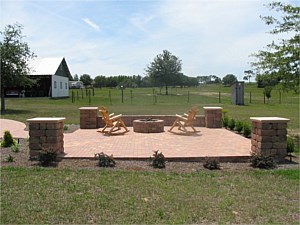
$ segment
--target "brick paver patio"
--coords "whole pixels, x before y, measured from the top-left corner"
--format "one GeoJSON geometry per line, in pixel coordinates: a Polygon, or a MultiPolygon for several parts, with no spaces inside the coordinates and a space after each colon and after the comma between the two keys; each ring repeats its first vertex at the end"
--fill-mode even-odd
{"type": "Polygon", "coordinates": [[[29,136],[29,132],[27,131],[25,131],[26,125],[23,123],[18,121],[6,119],[0,119],[0,127],[1,137],[3,137],[3,134],[5,130],[8,130],[12,134],[14,138],[28,138],[29,136]]]}
{"type": "MultiPolygon", "coordinates": [[[[161,133],[134,133],[132,127],[129,127],[130,132],[123,135],[106,136],[101,133],[97,132],[97,129],[80,129],[72,133],[68,133],[64,134],[64,144],[65,158],[93,158],[95,153],[103,152],[107,154],[113,154],[115,158],[123,158],[138,159],[149,158],[155,150],[162,151],[166,158],[181,159],[191,159],[207,157],[220,157],[220,159],[240,160],[250,157],[251,140],[243,137],[225,129],[212,129],[201,127],[195,127],[199,132],[190,136],[171,133],[167,131],[169,127],[164,128],[165,132],[161,133]]],[[[4,130],[8,130],[17,138],[28,138],[28,131],[25,131],[25,124],[12,120],[0,119],[0,126],[2,135],[4,130]]],[[[177,132],[175,127],[174,131],[177,132]]]]}
{"type": "Polygon", "coordinates": [[[149,158],[153,153],[153,151],[157,150],[162,151],[166,158],[178,159],[182,158],[186,159],[190,159],[208,157],[216,157],[232,159],[236,158],[239,159],[247,158],[250,156],[251,140],[224,129],[212,129],[201,127],[197,127],[198,133],[187,136],[168,132],[169,127],[165,127],[165,132],[161,133],[134,133],[132,127],[129,127],[130,132],[123,135],[106,136],[101,133],[96,132],[96,129],[78,130],[71,134],[65,134],[64,138],[65,142],[65,158],[71,157],[70,158],[82,157],[87,158],[94,157],[95,153],[103,152],[107,154],[113,154],[114,158],[138,158],[136,159],[149,158]]]}

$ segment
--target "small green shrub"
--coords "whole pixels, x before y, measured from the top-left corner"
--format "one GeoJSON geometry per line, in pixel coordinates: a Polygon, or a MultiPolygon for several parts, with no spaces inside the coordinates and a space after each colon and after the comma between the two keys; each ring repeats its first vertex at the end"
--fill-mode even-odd
{"type": "Polygon", "coordinates": [[[268,102],[271,97],[272,87],[271,86],[268,86],[264,87],[264,94],[267,98],[268,100],[268,102]]]}
{"type": "Polygon", "coordinates": [[[235,130],[239,133],[241,133],[243,129],[243,122],[239,121],[237,121],[235,125],[235,130]]]}
{"type": "Polygon", "coordinates": [[[220,164],[219,160],[215,159],[207,158],[203,165],[204,168],[211,170],[219,170],[220,168],[220,164]]]}
{"type": "Polygon", "coordinates": [[[40,163],[40,165],[45,166],[49,166],[54,162],[55,162],[57,157],[57,153],[52,149],[47,149],[40,151],[40,152],[38,156],[38,160],[40,163]]]}
{"type": "Polygon", "coordinates": [[[243,125],[243,135],[247,138],[251,136],[251,134],[252,130],[251,132],[251,127],[249,123],[245,122],[243,125]]]}
{"type": "Polygon", "coordinates": [[[165,158],[162,152],[160,152],[157,150],[158,151],[154,151],[153,158],[150,159],[152,159],[152,163],[151,165],[155,168],[165,168],[165,162],[166,164],[165,158]]]}
{"type": "Polygon", "coordinates": [[[114,167],[116,163],[113,157],[113,155],[110,156],[102,152],[100,153],[95,154],[95,157],[98,161],[98,166],[101,167],[114,167]]]}
{"type": "Polygon", "coordinates": [[[68,125],[64,125],[64,131],[66,131],[70,128],[69,127],[68,125]]]}
{"type": "Polygon", "coordinates": [[[235,121],[232,117],[229,121],[228,126],[230,130],[234,130],[235,126],[235,121]]]}
{"type": "Polygon", "coordinates": [[[20,151],[20,144],[14,144],[16,145],[12,145],[11,148],[12,152],[16,153],[20,151]]]}
{"type": "Polygon", "coordinates": [[[225,116],[222,118],[222,121],[223,127],[227,129],[229,122],[229,117],[225,116]]]}
{"type": "Polygon", "coordinates": [[[5,162],[14,162],[15,161],[14,157],[9,154],[5,159],[5,162]]]}
{"type": "Polygon", "coordinates": [[[292,155],[290,154],[293,153],[295,150],[295,144],[294,139],[290,136],[288,136],[287,139],[287,151],[288,155],[292,155]]]}
{"type": "Polygon", "coordinates": [[[251,166],[255,168],[266,169],[273,169],[277,167],[275,162],[272,156],[265,156],[254,154],[252,154],[251,162],[251,166]]]}
{"type": "Polygon", "coordinates": [[[10,131],[7,130],[5,131],[4,132],[3,138],[1,143],[1,147],[11,147],[11,146],[16,144],[16,142],[13,138],[12,133],[11,135],[10,131]]]}

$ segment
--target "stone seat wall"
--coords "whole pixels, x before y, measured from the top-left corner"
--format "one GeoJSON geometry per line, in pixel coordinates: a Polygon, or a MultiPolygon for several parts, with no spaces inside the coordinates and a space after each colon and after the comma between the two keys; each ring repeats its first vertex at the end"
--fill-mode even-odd
{"type": "MultiPolygon", "coordinates": [[[[175,120],[176,120],[176,116],[174,115],[123,115],[122,118],[126,126],[132,127],[133,125],[133,121],[139,119],[146,119],[151,118],[155,119],[164,120],[164,126],[172,126],[175,120]]],[[[205,117],[200,115],[196,117],[196,119],[194,125],[200,127],[205,127],[205,117]]],[[[102,116],[97,115],[97,128],[103,127],[105,125],[103,119],[102,121],[102,116]]]]}
{"type": "MultiPolygon", "coordinates": [[[[205,111],[205,115],[200,115],[196,116],[196,119],[193,125],[199,127],[216,128],[222,128],[222,107],[204,107],[205,111]]],[[[99,115],[98,111],[98,107],[80,107],[80,129],[93,129],[102,127],[105,125],[101,115],[99,115]]],[[[174,122],[177,118],[176,115],[123,115],[122,118],[126,126],[133,127],[133,121],[139,119],[146,119],[151,118],[155,119],[164,120],[164,126],[172,126],[174,122]]]]}

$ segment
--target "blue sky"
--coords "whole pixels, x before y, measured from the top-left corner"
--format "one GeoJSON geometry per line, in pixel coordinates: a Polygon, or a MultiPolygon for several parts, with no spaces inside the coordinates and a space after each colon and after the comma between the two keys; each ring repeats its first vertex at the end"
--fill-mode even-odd
{"type": "MultiPolygon", "coordinates": [[[[6,24],[20,23],[24,26],[23,33],[26,37],[24,39],[29,45],[32,51],[39,57],[65,57],[72,74],[81,75],[85,73],[94,77],[98,75],[110,76],[115,75],[145,75],[145,69],[152,60],[165,49],[182,59],[182,72],[189,76],[197,76],[214,74],[221,77],[231,73],[242,79],[244,70],[251,69],[249,62],[255,60],[248,55],[262,49],[278,37],[266,33],[271,29],[258,16],[274,14],[263,5],[271,1],[251,0],[112,0],[68,0],[60,1],[2,0],[0,4],[1,16],[1,31],[6,24]]],[[[297,1],[288,1],[295,6],[297,1]]]]}

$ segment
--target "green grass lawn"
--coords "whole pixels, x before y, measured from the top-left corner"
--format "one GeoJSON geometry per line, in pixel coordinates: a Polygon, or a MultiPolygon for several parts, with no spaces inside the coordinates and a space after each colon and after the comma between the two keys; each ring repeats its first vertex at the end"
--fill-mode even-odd
{"type": "MultiPolygon", "coordinates": [[[[289,129],[291,129],[295,132],[299,133],[299,95],[289,92],[281,93],[281,103],[279,103],[279,90],[275,88],[272,92],[272,98],[264,104],[263,95],[263,89],[259,89],[253,84],[246,84],[245,89],[245,105],[241,106],[231,105],[231,88],[218,85],[206,85],[195,88],[170,88],[168,96],[164,95],[164,88],[160,91],[157,87],[154,91],[156,93],[153,97],[153,88],[124,89],[124,103],[121,102],[121,90],[104,88],[102,89],[95,89],[95,95],[90,98],[86,96],[86,91],[74,90],[75,103],[72,103],[72,98],[60,99],[38,98],[6,98],[6,104],[7,112],[1,116],[3,118],[12,119],[24,122],[29,118],[38,117],[66,117],[66,124],[79,124],[79,108],[83,106],[97,106],[104,105],[108,107],[110,112],[121,113],[124,115],[149,115],[166,114],[173,115],[177,113],[183,113],[193,106],[198,106],[200,110],[199,114],[204,114],[203,110],[203,106],[221,106],[228,111],[228,116],[236,119],[250,122],[250,117],[257,116],[272,116],[285,117],[291,119],[288,125],[289,129]],[[251,93],[251,105],[250,102],[250,91],[251,93]]],[[[72,96],[72,89],[69,94],[72,96]]]]}
{"type": "Polygon", "coordinates": [[[160,224],[171,223],[184,224],[199,223],[208,224],[212,223],[257,224],[299,224],[299,170],[292,169],[286,170],[259,171],[255,170],[233,171],[202,171],[186,174],[182,174],[159,172],[139,172],[100,170],[77,170],[46,168],[8,168],[1,168],[1,224],[87,224],[91,223],[104,224],[160,224]]]}
{"type": "MultiPolygon", "coordinates": [[[[1,169],[1,224],[85,224],[92,223],[102,224],[106,223],[123,224],[155,224],[172,223],[185,224],[198,223],[209,224],[213,223],[256,224],[299,224],[299,169],[274,170],[266,171],[255,170],[213,171],[201,170],[192,173],[182,174],[163,172],[137,172],[102,169],[94,169],[23,168],[11,167],[1,169]]],[[[121,91],[117,89],[96,89],[94,97],[81,96],[81,91],[74,90],[75,102],[72,104],[71,98],[61,99],[35,98],[14,98],[6,99],[7,112],[0,117],[25,122],[28,118],[39,117],[66,117],[66,124],[79,124],[79,107],[105,105],[112,112],[130,115],[173,114],[185,112],[194,105],[198,106],[202,115],[204,106],[220,106],[229,111],[227,116],[246,121],[253,116],[277,116],[290,118],[289,128],[291,132],[299,133],[299,96],[292,93],[281,93],[281,103],[279,103],[279,90],[273,90],[272,97],[266,105],[263,101],[262,89],[258,89],[253,85],[246,85],[244,106],[235,106],[230,103],[231,88],[214,85],[207,85],[196,88],[170,88],[170,95],[166,96],[160,93],[160,89],[154,89],[157,94],[153,97],[153,88],[124,89],[124,103],[121,102],[121,91]]]]}

